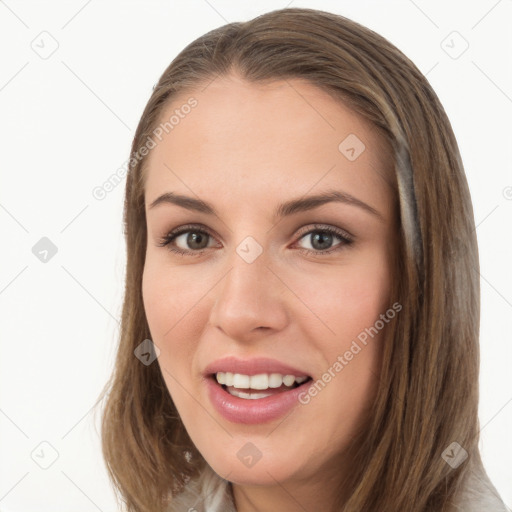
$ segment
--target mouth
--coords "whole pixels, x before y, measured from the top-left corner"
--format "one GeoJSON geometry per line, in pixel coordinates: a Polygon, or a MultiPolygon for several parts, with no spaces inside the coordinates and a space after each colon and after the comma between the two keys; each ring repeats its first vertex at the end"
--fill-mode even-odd
{"type": "Polygon", "coordinates": [[[297,375],[274,373],[263,373],[255,375],[249,375],[227,372],[217,372],[209,376],[215,383],[232,396],[245,400],[258,400],[273,396],[293,390],[312,380],[310,376],[305,375],[295,376],[297,375]]]}
{"type": "Polygon", "coordinates": [[[301,403],[300,397],[313,382],[312,377],[307,375],[286,375],[274,373],[266,374],[247,375],[227,372],[210,373],[205,381],[210,401],[216,411],[225,419],[232,423],[243,424],[263,424],[277,419],[284,416],[301,403]]]}
{"type": "Polygon", "coordinates": [[[255,357],[243,359],[233,356],[228,356],[211,362],[203,371],[203,379],[210,404],[220,416],[232,423],[245,424],[259,424],[271,421],[283,416],[302,403],[302,396],[306,394],[313,381],[313,377],[306,372],[304,362],[296,367],[286,362],[267,357],[255,357]]]}

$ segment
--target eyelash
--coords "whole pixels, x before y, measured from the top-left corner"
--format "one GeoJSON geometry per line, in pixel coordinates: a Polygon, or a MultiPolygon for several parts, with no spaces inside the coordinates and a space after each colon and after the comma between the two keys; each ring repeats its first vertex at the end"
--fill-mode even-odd
{"type": "MultiPolygon", "coordinates": [[[[308,255],[324,255],[336,252],[350,246],[354,241],[353,236],[342,230],[334,227],[315,224],[313,228],[301,235],[298,240],[306,236],[316,232],[327,233],[334,235],[340,239],[342,243],[336,245],[332,248],[324,250],[313,250],[301,248],[298,250],[308,255]]],[[[184,256],[188,255],[193,256],[200,256],[208,249],[203,249],[198,251],[184,250],[171,246],[171,243],[179,236],[185,233],[192,232],[204,234],[214,238],[212,234],[206,229],[198,225],[185,225],[170,232],[160,239],[157,245],[160,247],[167,247],[170,251],[184,256]]]]}

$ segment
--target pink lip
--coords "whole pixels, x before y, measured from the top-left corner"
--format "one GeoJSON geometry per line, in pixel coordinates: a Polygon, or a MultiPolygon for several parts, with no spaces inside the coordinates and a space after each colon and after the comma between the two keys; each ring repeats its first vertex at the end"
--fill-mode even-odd
{"type": "Polygon", "coordinates": [[[314,383],[311,378],[299,386],[288,391],[284,391],[268,397],[259,399],[245,399],[233,396],[228,392],[216,381],[214,376],[208,376],[204,381],[207,387],[208,394],[211,402],[216,411],[229,421],[234,423],[245,424],[256,424],[268,422],[276,419],[284,415],[294,407],[299,404],[299,397],[302,393],[306,393],[308,387],[314,383]]]}
{"type": "Polygon", "coordinates": [[[297,377],[304,376],[310,376],[307,372],[282,363],[276,360],[267,358],[256,358],[245,360],[230,356],[215,361],[207,366],[202,374],[207,377],[218,372],[226,372],[237,373],[251,376],[264,373],[279,373],[283,375],[293,375],[297,377]]]}

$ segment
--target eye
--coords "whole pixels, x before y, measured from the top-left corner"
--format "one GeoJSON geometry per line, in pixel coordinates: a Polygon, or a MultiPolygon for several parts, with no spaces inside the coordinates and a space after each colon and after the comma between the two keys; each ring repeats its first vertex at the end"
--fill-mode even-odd
{"type": "MultiPolygon", "coordinates": [[[[201,226],[195,225],[186,225],[178,228],[165,235],[159,242],[157,246],[162,247],[166,246],[172,252],[182,255],[199,256],[209,248],[208,239],[213,237],[207,229],[201,226]]],[[[315,224],[311,230],[311,228],[300,237],[298,241],[310,237],[313,250],[301,247],[299,250],[304,253],[314,255],[322,255],[332,253],[343,249],[353,243],[353,236],[341,229],[335,227],[315,224]],[[341,241],[333,247],[330,247],[336,238],[341,241]]]]}
{"type": "Polygon", "coordinates": [[[353,243],[353,236],[343,230],[332,226],[314,225],[314,229],[309,229],[299,240],[305,239],[309,236],[313,250],[303,248],[300,250],[307,254],[316,255],[320,255],[332,253],[343,249],[353,243]],[[332,248],[333,239],[337,238],[341,241],[332,248]]]}
{"type": "Polygon", "coordinates": [[[159,242],[158,246],[162,247],[167,246],[170,251],[183,255],[189,255],[196,256],[201,255],[208,246],[208,238],[212,236],[207,230],[196,225],[186,225],[178,228],[165,235],[159,242]],[[182,249],[179,244],[186,246],[182,249]]]}

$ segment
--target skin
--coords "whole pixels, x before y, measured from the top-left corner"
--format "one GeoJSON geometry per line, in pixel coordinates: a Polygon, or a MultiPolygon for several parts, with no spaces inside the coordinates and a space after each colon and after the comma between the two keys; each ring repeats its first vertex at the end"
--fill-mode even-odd
{"type": "Polygon", "coordinates": [[[363,118],[310,83],[296,79],[263,84],[248,83],[234,74],[172,99],[162,121],[193,96],[199,104],[149,153],[145,189],[148,241],[143,280],[143,299],[152,339],[160,350],[158,362],[173,401],[194,444],[215,472],[232,482],[238,512],[265,511],[327,510],[332,506],[334,486],[351,466],[344,452],[360,428],[377,387],[383,329],[306,405],[297,405],[289,415],[264,424],[242,425],[229,422],[217,413],[210,402],[201,375],[206,365],[221,357],[232,355],[242,358],[264,356],[306,369],[316,382],[349,348],[354,339],[391,307],[389,297],[396,242],[396,207],[393,190],[388,183],[392,162],[382,138],[363,118]],[[277,220],[270,215],[281,202],[330,189],[347,192],[374,208],[380,217],[352,204],[333,202],[277,220]],[[169,231],[189,223],[198,223],[212,232],[201,255],[185,233],[173,243],[191,254],[183,256],[157,244],[169,231]],[[148,207],[160,194],[170,191],[202,199],[214,205],[219,216],[190,211],[171,203],[148,207]],[[314,241],[315,223],[344,229],[354,237],[349,246],[335,235],[322,246],[314,241]],[[349,161],[337,147],[350,134],[355,134],[367,147],[355,161],[349,161]],[[235,250],[248,235],[256,239],[263,253],[249,265],[235,250]],[[249,469],[237,458],[237,453],[247,442],[254,443],[263,457],[249,469]],[[317,251],[335,249],[329,254],[305,254],[301,249],[317,251]]]}

